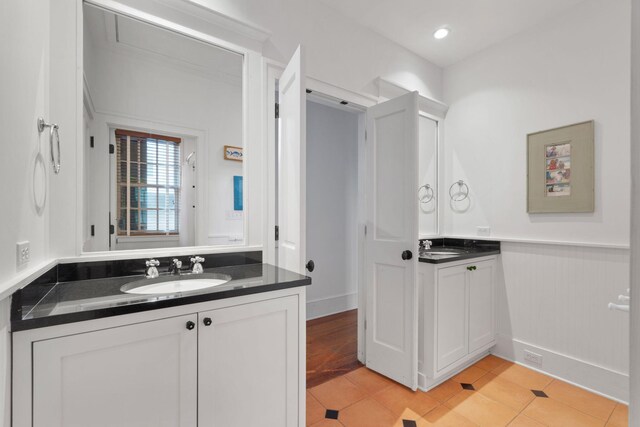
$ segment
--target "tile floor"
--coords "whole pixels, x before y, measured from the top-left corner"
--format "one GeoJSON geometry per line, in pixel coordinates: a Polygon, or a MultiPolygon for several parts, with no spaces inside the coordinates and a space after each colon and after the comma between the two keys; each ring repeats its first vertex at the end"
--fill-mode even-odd
{"type": "Polygon", "coordinates": [[[448,426],[454,427],[479,426],[496,427],[500,426],[523,427],[555,426],[568,427],[596,426],[617,427],[627,426],[627,407],[623,405],[526,368],[493,356],[488,356],[429,392],[414,392],[378,374],[363,367],[309,389],[307,393],[307,425],[315,427],[405,427],[448,426]]]}

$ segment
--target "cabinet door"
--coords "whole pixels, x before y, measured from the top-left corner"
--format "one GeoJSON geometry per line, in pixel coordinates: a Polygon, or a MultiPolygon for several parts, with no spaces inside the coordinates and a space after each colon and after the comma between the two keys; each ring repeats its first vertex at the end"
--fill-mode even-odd
{"type": "Polygon", "coordinates": [[[299,413],[299,363],[305,363],[299,360],[298,315],[298,296],[291,296],[210,311],[199,314],[199,425],[203,427],[267,426],[280,427],[298,426],[299,413]]]}
{"type": "Polygon", "coordinates": [[[197,418],[197,333],[195,329],[187,330],[187,322],[196,322],[196,315],[187,315],[41,341],[33,343],[33,427],[40,427],[119,427],[196,426],[197,418]]]}
{"type": "Polygon", "coordinates": [[[477,267],[469,272],[469,353],[473,352],[490,343],[495,340],[494,273],[494,261],[486,261],[475,264],[470,264],[477,267]]]}
{"type": "Polygon", "coordinates": [[[467,311],[466,272],[466,266],[459,266],[455,267],[439,269],[436,289],[436,323],[437,369],[440,370],[445,368],[468,354],[467,326],[468,322],[467,311]]]}

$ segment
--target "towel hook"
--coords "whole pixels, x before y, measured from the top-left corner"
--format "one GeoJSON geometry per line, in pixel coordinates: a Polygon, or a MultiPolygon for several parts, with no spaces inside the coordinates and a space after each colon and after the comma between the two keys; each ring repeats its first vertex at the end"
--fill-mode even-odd
{"type": "Polygon", "coordinates": [[[457,202],[462,201],[468,198],[469,194],[469,187],[463,180],[459,180],[451,185],[449,189],[449,194],[452,201],[457,202]],[[457,193],[451,193],[456,183],[459,187],[457,193]],[[463,192],[463,188],[465,189],[463,192]]]}
{"type": "Polygon", "coordinates": [[[37,121],[37,127],[40,134],[47,128],[51,129],[50,130],[49,138],[50,144],[50,152],[51,160],[55,174],[59,174],[61,167],[61,152],[60,148],[59,125],[51,123],[46,123],[42,117],[39,117],[37,121]],[[57,153],[57,161],[54,152],[54,136],[55,134],[57,153]]]}

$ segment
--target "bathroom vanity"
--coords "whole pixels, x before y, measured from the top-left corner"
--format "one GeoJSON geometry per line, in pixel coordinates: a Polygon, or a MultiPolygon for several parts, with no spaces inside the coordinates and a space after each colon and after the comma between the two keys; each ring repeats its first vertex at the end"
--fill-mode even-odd
{"type": "MultiPolygon", "coordinates": [[[[12,307],[13,363],[13,426],[135,426],[258,425],[299,426],[305,423],[305,288],[311,279],[261,262],[261,253],[248,253],[207,256],[203,275],[180,275],[181,282],[209,277],[226,277],[228,282],[197,291],[146,295],[126,293],[127,284],[147,279],[133,272],[144,271],[144,260],[115,261],[58,266],[14,295],[12,307]]],[[[162,274],[158,279],[166,281],[172,278],[162,274]]],[[[168,261],[160,259],[161,269],[168,261]]]]}
{"type": "Polygon", "coordinates": [[[424,390],[432,388],[485,355],[489,349],[495,345],[496,324],[495,311],[496,280],[497,262],[500,251],[500,242],[483,242],[455,239],[435,239],[430,249],[420,251],[418,269],[419,295],[419,312],[418,383],[420,388],[424,390]]]}

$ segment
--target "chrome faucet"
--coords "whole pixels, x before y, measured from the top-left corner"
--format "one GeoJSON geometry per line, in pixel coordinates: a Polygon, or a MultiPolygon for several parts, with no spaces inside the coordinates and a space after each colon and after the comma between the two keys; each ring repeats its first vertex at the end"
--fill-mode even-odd
{"type": "Polygon", "coordinates": [[[431,249],[432,241],[424,239],[425,240],[419,240],[419,249],[422,250],[427,250],[431,249]]]}
{"type": "Polygon", "coordinates": [[[168,273],[171,274],[181,275],[182,261],[176,258],[177,259],[173,259],[171,265],[169,266],[168,273]]]}
{"type": "Polygon", "coordinates": [[[161,263],[157,260],[155,259],[151,259],[146,261],[146,267],[145,276],[148,278],[155,278],[159,277],[158,269],[157,268],[160,264],[161,263]]]}
{"type": "Polygon", "coordinates": [[[205,261],[203,257],[197,256],[193,256],[195,257],[190,258],[192,274],[202,274],[203,272],[203,268],[201,264],[205,261]]]}

